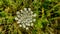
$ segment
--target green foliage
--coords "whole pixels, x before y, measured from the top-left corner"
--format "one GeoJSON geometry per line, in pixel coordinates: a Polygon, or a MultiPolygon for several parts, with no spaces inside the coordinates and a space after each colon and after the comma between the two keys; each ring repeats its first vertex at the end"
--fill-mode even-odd
{"type": "Polygon", "coordinates": [[[12,23],[14,18],[13,18],[11,14],[4,12],[6,11],[1,11],[0,14],[0,18],[2,18],[0,21],[2,24],[3,20],[8,21],[6,22],[8,23],[12,23]],[[10,15],[10,16],[9,17],[9,15],[10,15]],[[5,19],[3,19],[3,18],[4,18],[5,19]]]}
{"type": "Polygon", "coordinates": [[[7,14],[3,11],[1,12],[0,13],[0,17],[5,17],[6,15],[7,14]]]}
{"type": "Polygon", "coordinates": [[[0,0],[0,6],[4,3],[2,2],[4,1],[0,0]]]}

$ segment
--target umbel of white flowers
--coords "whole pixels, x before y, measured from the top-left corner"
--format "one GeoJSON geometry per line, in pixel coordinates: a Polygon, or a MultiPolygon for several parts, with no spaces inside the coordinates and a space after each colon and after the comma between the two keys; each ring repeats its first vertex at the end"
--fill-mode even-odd
{"type": "Polygon", "coordinates": [[[24,10],[21,10],[16,12],[17,17],[15,17],[15,20],[18,22],[16,23],[20,25],[19,26],[26,29],[27,31],[31,25],[32,26],[33,26],[35,21],[36,21],[36,17],[35,19],[36,15],[37,14],[32,12],[34,11],[31,11],[31,8],[24,8],[24,10]]]}

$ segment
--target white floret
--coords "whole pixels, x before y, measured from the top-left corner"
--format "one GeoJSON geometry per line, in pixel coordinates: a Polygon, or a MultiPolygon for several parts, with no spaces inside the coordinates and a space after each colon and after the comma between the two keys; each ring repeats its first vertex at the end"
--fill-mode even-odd
{"type": "Polygon", "coordinates": [[[18,15],[16,16],[19,18],[22,16],[18,15]]]}
{"type": "Polygon", "coordinates": [[[23,28],[26,28],[25,24],[23,24],[23,28]]]}
{"type": "Polygon", "coordinates": [[[38,15],[34,14],[33,17],[36,17],[38,15]]]}
{"type": "Polygon", "coordinates": [[[21,21],[17,21],[18,25],[20,22],[21,21]]]}
{"type": "Polygon", "coordinates": [[[27,8],[24,8],[24,11],[27,11],[27,8]]]}
{"type": "Polygon", "coordinates": [[[19,10],[18,12],[17,10],[16,14],[20,14],[19,10]]]}
{"type": "Polygon", "coordinates": [[[22,27],[22,25],[18,25],[21,27],[22,27]]]}
{"type": "Polygon", "coordinates": [[[31,23],[31,26],[33,26],[33,23],[31,23]]]}
{"type": "Polygon", "coordinates": [[[31,11],[31,8],[28,8],[28,11],[31,11]]]}
{"type": "Polygon", "coordinates": [[[30,28],[26,27],[26,31],[27,30],[30,28]]]}
{"type": "Polygon", "coordinates": [[[23,12],[23,10],[19,10],[22,12],[23,12]]]}
{"type": "Polygon", "coordinates": [[[27,26],[30,26],[30,23],[26,23],[27,26]]]}
{"type": "Polygon", "coordinates": [[[35,20],[37,19],[33,19],[33,22],[37,21],[35,20]]]}
{"type": "Polygon", "coordinates": [[[16,18],[15,16],[15,20],[18,20],[17,16],[16,18]]]}

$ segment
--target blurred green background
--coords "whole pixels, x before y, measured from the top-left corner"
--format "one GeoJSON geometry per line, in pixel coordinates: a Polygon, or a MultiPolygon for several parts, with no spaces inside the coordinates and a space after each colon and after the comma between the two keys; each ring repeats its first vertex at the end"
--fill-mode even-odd
{"type": "Polygon", "coordinates": [[[0,0],[0,34],[60,34],[60,0],[0,0]],[[16,16],[16,11],[18,11],[22,9],[25,8],[31,8],[33,12],[37,14],[36,20],[37,18],[36,22],[35,22],[33,27],[31,27],[31,29],[26,31],[25,29],[20,28],[14,19],[16,16]]]}

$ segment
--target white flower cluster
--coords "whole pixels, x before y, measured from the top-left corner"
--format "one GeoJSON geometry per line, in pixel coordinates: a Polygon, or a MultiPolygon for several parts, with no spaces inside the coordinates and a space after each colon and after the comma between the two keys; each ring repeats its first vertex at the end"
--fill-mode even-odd
{"type": "Polygon", "coordinates": [[[36,20],[35,16],[36,18],[36,14],[32,12],[34,11],[31,11],[31,8],[24,8],[24,10],[17,11],[16,13],[17,17],[15,17],[15,20],[17,20],[17,24],[18,23],[20,27],[25,28],[27,30],[30,28],[28,27],[35,25],[33,24],[36,20]]]}

